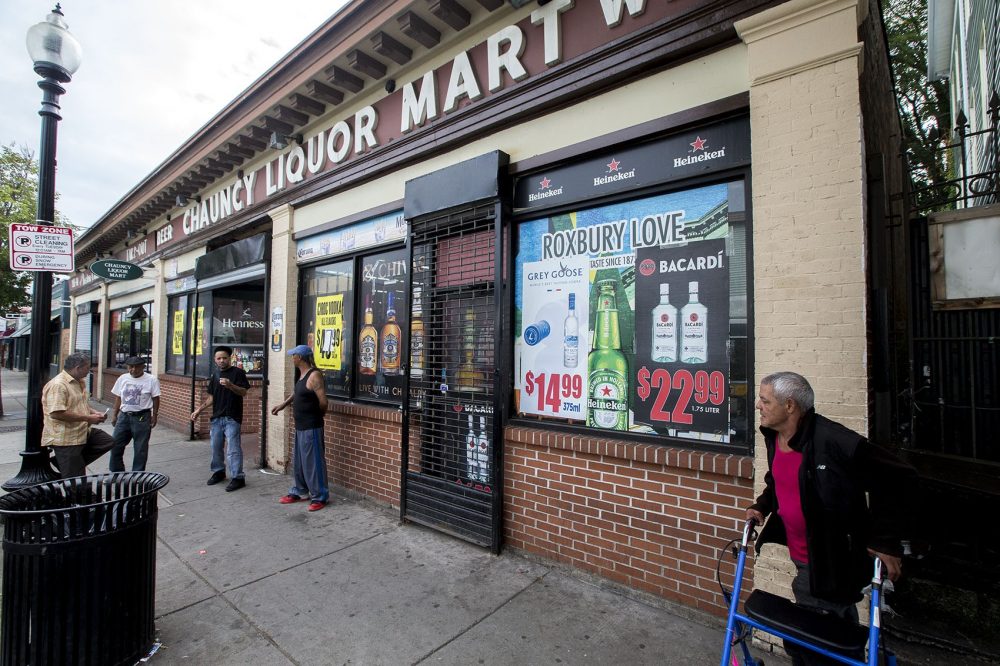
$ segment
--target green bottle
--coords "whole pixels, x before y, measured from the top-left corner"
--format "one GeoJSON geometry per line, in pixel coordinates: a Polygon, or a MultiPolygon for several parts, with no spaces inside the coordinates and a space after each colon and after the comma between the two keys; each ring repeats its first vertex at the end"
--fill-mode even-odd
{"type": "Polygon", "coordinates": [[[588,357],[588,406],[587,425],[593,427],[624,431],[628,430],[628,364],[621,347],[618,314],[615,295],[616,280],[603,280],[597,283],[598,292],[597,309],[594,336],[594,346],[588,357]]]}

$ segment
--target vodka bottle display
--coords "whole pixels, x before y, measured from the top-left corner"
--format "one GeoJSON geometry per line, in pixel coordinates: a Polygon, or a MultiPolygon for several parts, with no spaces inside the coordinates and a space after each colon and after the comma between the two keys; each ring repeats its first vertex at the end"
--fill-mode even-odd
{"type": "Polygon", "coordinates": [[[489,482],[489,471],[488,452],[489,442],[486,430],[486,420],[485,416],[480,416],[480,429],[477,442],[478,448],[478,480],[483,483],[489,482]]]}
{"type": "Polygon", "coordinates": [[[588,401],[587,426],[624,431],[628,429],[628,362],[621,349],[620,331],[615,292],[616,280],[603,280],[597,284],[599,292],[594,337],[594,346],[588,357],[588,401]]]}
{"type": "Polygon", "coordinates": [[[579,322],[576,315],[575,302],[576,295],[573,293],[568,294],[568,313],[564,323],[563,362],[564,367],[569,368],[577,368],[579,360],[579,322]]]}
{"type": "Polygon", "coordinates": [[[371,299],[369,295],[366,299],[366,306],[364,318],[364,326],[361,330],[359,337],[359,373],[363,375],[376,375],[378,359],[378,333],[373,324],[373,313],[371,305],[371,299]]]}
{"type": "Polygon", "coordinates": [[[399,375],[401,371],[400,340],[400,328],[396,321],[396,314],[394,302],[395,292],[389,290],[387,299],[386,314],[386,323],[382,326],[381,365],[383,374],[387,376],[399,375]]]}
{"type": "Polygon", "coordinates": [[[676,328],[677,310],[669,302],[669,284],[664,283],[660,285],[660,303],[652,310],[652,361],[662,363],[675,362],[677,358],[677,332],[676,328]]]}
{"type": "Polygon", "coordinates": [[[707,309],[698,300],[699,286],[698,281],[691,281],[689,285],[689,302],[681,310],[682,330],[682,351],[681,360],[685,363],[694,364],[707,363],[707,309]]]}
{"type": "Polygon", "coordinates": [[[410,361],[410,372],[411,376],[422,376],[424,371],[424,328],[422,306],[422,289],[419,287],[414,287],[413,292],[413,301],[410,346],[411,350],[410,361]]]}
{"type": "Polygon", "coordinates": [[[474,418],[472,414],[468,414],[468,430],[466,435],[467,459],[467,478],[473,482],[478,478],[479,470],[478,438],[474,426],[474,418]]]}

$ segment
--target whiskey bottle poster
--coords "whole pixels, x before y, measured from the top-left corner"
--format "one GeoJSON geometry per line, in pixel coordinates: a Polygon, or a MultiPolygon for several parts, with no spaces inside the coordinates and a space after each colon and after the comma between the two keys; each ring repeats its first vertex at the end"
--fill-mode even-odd
{"type": "Polygon", "coordinates": [[[514,361],[518,366],[521,391],[519,403],[521,413],[564,418],[583,421],[586,416],[586,397],[589,306],[589,262],[588,258],[575,257],[566,259],[524,263],[522,270],[522,314],[518,340],[519,358],[514,361]]]}
{"type": "Polygon", "coordinates": [[[406,320],[407,304],[407,275],[408,271],[407,250],[401,249],[364,257],[361,262],[359,290],[362,318],[354,332],[356,348],[356,397],[370,400],[396,402],[402,398],[402,389],[405,378],[403,371],[404,363],[402,351],[408,343],[403,336],[403,331],[409,328],[406,320]]]}
{"type": "Polygon", "coordinates": [[[704,240],[693,239],[681,245],[638,249],[636,255],[636,360],[631,381],[636,422],[648,425],[657,432],[681,437],[728,441],[728,385],[729,363],[727,345],[729,330],[729,265],[724,237],[704,240]]]}
{"type": "Polygon", "coordinates": [[[343,309],[344,293],[317,297],[315,311],[316,330],[313,339],[314,359],[318,368],[326,370],[342,370],[343,309]]]}

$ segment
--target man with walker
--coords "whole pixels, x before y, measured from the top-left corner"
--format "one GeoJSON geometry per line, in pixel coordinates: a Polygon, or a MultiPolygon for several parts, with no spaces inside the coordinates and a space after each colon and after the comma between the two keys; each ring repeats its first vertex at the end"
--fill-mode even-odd
{"type": "MultiPolygon", "coordinates": [[[[786,545],[797,572],[791,586],[797,605],[830,613],[855,623],[859,620],[856,605],[862,598],[862,589],[871,582],[873,556],[881,560],[891,581],[901,574],[902,543],[912,506],[909,501],[916,476],[915,470],[883,448],[874,445],[859,434],[815,412],[813,390],[805,378],[793,372],[778,372],[763,378],[756,403],[767,451],[768,466],[764,490],[747,510],[747,516],[761,524],[768,518],[756,542],[757,553],[766,542],[786,545]]],[[[836,662],[785,641],[786,650],[795,664],[827,664],[836,662]]]]}

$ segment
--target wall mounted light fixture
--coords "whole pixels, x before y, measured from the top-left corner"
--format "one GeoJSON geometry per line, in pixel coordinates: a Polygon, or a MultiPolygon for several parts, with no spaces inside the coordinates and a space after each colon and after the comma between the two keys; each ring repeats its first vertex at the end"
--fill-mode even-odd
{"type": "Polygon", "coordinates": [[[181,207],[185,206],[189,203],[189,199],[194,199],[197,203],[201,203],[202,200],[200,195],[194,195],[190,197],[184,194],[177,194],[175,200],[175,207],[181,207]]]}
{"type": "Polygon", "coordinates": [[[270,139],[268,147],[271,149],[281,150],[289,146],[289,141],[293,141],[299,145],[303,144],[303,134],[297,134],[287,135],[277,132],[271,132],[270,139]]]}

